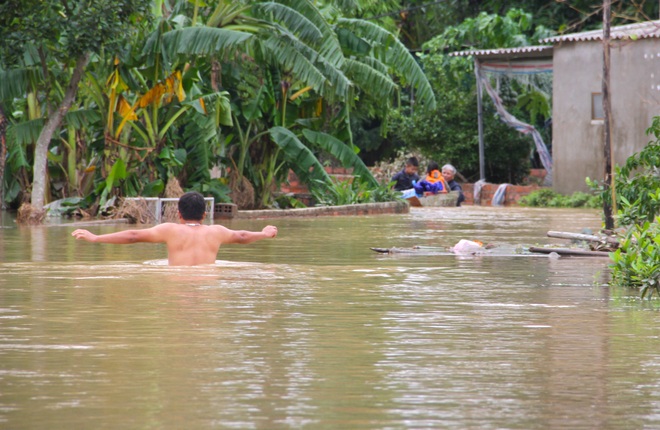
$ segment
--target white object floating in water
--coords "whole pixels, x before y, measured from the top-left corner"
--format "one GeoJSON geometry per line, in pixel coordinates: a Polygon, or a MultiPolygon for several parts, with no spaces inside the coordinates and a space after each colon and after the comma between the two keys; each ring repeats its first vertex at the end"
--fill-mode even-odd
{"type": "Polygon", "coordinates": [[[485,251],[481,243],[465,239],[461,239],[454,247],[450,248],[451,252],[458,254],[470,254],[481,253],[485,251]]]}

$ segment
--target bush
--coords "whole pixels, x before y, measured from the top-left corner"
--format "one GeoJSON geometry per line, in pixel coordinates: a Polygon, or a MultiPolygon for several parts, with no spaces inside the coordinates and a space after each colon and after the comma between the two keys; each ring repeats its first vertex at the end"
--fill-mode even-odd
{"type": "Polygon", "coordinates": [[[597,208],[602,206],[602,198],[598,195],[594,195],[582,192],[577,192],[569,196],[562,195],[548,188],[542,188],[522,197],[518,203],[523,206],[536,207],[551,207],[574,208],[597,208]]]}
{"type": "Polygon", "coordinates": [[[365,181],[360,180],[359,176],[352,179],[332,181],[330,184],[320,180],[316,180],[317,186],[310,190],[317,204],[325,206],[348,205],[353,204],[386,202],[400,200],[400,192],[393,190],[390,184],[382,184],[376,187],[365,181]]]}
{"type": "MultiPolygon", "coordinates": [[[[625,236],[621,242],[621,248],[611,254],[612,284],[618,286],[640,288],[642,297],[660,296],[660,228],[657,217],[660,207],[660,178],[658,174],[658,166],[660,166],[660,117],[655,117],[651,127],[647,130],[647,134],[653,134],[656,140],[651,142],[639,153],[629,157],[624,166],[616,168],[615,185],[619,210],[616,218],[619,225],[627,229],[625,236]]],[[[606,191],[604,193],[605,198],[611,198],[606,191]]]]}

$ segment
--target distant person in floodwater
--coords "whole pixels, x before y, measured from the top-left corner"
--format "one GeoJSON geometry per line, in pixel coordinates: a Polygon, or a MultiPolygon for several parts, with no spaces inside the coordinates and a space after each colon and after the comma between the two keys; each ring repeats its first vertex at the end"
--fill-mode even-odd
{"type": "Polygon", "coordinates": [[[448,187],[450,191],[457,191],[459,194],[456,206],[460,206],[463,201],[465,201],[465,197],[462,191],[462,188],[455,179],[455,176],[457,172],[456,168],[450,164],[445,164],[442,168],[442,174],[448,187]]]}
{"type": "Polygon", "coordinates": [[[419,181],[418,173],[417,175],[419,163],[416,157],[411,157],[407,159],[407,160],[403,169],[393,176],[392,179],[395,183],[393,187],[395,189],[393,190],[402,191],[414,188],[413,187],[413,181],[419,181]]]}
{"type": "Polygon", "coordinates": [[[277,237],[277,227],[269,225],[265,227],[259,232],[239,230],[232,230],[220,225],[202,225],[205,214],[206,203],[203,196],[197,192],[187,192],[178,201],[179,223],[164,223],[145,229],[127,230],[110,234],[96,235],[84,229],[78,229],[71,233],[73,237],[91,242],[115,244],[129,244],[141,242],[158,243],[166,243],[168,250],[168,264],[174,266],[192,266],[206,264],[214,264],[219,248],[223,244],[247,244],[263,239],[277,237]]]}
{"type": "Polygon", "coordinates": [[[428,193],[433,194],[444,193],[448,193],[448,187],[440,171],[437,163],[431,160],[427,168],[427,173],[426,177],[414,185],[414,188],[418,196],[421,196],[428,193]]]}

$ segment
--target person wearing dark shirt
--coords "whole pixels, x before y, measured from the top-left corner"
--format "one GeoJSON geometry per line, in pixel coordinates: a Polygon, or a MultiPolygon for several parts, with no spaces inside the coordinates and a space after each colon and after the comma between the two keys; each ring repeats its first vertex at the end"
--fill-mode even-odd
{"type": "Polygon", "coordinates": [[[398,191],[402,191],[407,190],[413,188],[413,181],[418,181],[419,177],[417,173],[419,164],[416,157],[410,157],[406,162],[404,169],[394,175],[391,180],[395,182],[393,188],[398,191]]]}
{"type": "Polygon", "coordinates": [[[462,191],[462,187],[454,180],[457,170],[453,165],[449,164],[445,164],[442,168],[442,175],[444,178],[447,185],[451,191],[458,191],[459,195],[456,206],[460,206],[463,201],[465,201],[465,197],[462,191]]]}

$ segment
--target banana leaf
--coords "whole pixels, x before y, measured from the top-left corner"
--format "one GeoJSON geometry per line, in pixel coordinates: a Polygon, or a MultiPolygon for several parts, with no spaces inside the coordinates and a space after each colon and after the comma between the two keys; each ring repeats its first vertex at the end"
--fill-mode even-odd
{"type": "Polygon", "coordinates": [[[317,179],[328,183],[332,180],[316,157],[296,136],[293,132],[283,127],[276,126],[269,130],[272,139],[283,151],[285,158],[290,164],[292,169],[301,180],[307,184],[312,185],[312,180],[317,179]]]}
{"type": "Polygon", "coordinates": [[[354,175],[359,177],[363,180],[368,182],[375,187],[379,186],[378,182],[373,176],[364,163],[357,155],[353,149],[338,139],[328,134],[307,129],[303,129],[303,136],[311,143],[316,145],[329,153],[338,159],[345,168],[352,167],[354,175]]]}

